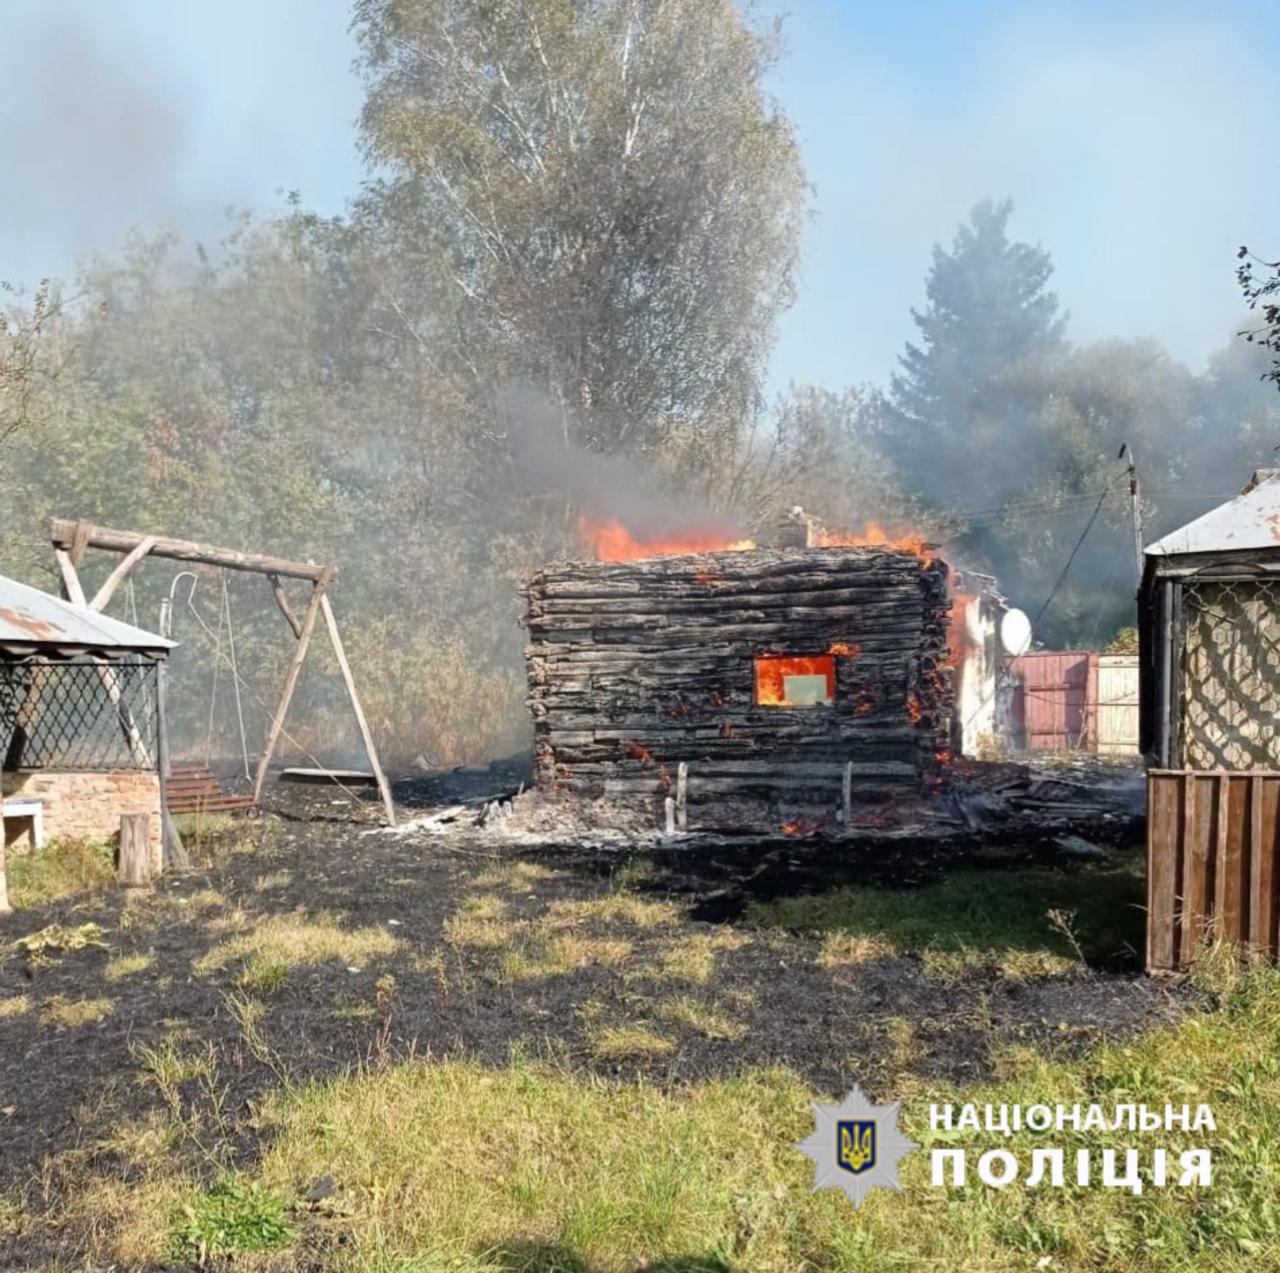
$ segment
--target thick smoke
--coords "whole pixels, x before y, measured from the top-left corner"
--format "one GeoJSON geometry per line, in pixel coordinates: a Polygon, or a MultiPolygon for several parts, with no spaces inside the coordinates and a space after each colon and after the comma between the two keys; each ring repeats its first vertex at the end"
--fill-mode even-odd
{"type": "Polygon", "coordinates": [[[10,13],[0,126],[0,144],[6,172],[6,197],[0,203],[0,240],[25,247],[22,259],[5,259],[5,276],[21,271],[24,283],[67,263],[67,249],[111,248],[133,224],[154,224],[160,190],[168,188],[185,163],[190,127],[179,82],[151,59],[122,24],[90,21],[81,6],[31,6],[26,21],[10,13]]]}
{"type": "Polygon", "coordinates": [[[595,453],[574,445],[570,437],[566,414],[546,396],[527,386],[509,391],[501,404],[510,452],[523,478],[546,492],[558,495],[593,522],[617,520],[639,540],[651,540],[685,531],[695,530],[741,537],[741,528],[702,505],[675,497],[660,486],[654,476],[624,455],[595,453]]]}

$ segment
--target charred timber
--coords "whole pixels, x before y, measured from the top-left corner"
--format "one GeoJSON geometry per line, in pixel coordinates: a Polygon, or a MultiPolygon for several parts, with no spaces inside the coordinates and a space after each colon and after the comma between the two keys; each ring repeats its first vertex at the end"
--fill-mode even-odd
{"type": "Polygon", "coordinates": [[[531,577],[525,587],[529,700],[534,726],[537,781],[543,788],[659,801],[668,792],[679,764],[686,764],[691,804],[735,798],[839,804],[846,778],[858,799],[871,800],[932,782],[945,756],[954,708],[947,642],[950,604],[945,563],[886,548],[796,549],[686,555],[620,563],[562,562],[531,577]],[[806,707],[757,701],[756,659],[830,657],[835,680],[832,703],[806,707]]]}

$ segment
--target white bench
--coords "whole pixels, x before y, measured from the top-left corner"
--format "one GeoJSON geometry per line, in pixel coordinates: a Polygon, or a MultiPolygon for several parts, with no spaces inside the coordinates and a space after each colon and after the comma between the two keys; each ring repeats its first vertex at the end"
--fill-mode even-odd
{"type": "Polygon", "coordinates": [[[43,801],[38,798],[24,797],[5,798],[0,806],[4,827],[4,837],[6,843],[10,842],[9,822],[26,823],[26,827],[19,830],[19,835],[25,831],[30,848],[38,850],[44,847],[43,801]]]}

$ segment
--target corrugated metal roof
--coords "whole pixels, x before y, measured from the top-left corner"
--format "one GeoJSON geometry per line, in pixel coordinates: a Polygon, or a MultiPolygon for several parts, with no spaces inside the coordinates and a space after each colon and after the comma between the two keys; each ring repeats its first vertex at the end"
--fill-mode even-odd
{"type": "Polygon", "coordinates": [[[173,648],[174,643],[156,635],[0,575],[0,647],[59,647],[71,649],[137,651],[161,651],[173,648]]]}
{"type": "Polygon", "coordinates": [[[1144,552],[1149,556],[1157,556],[1270,549],[1280,550],[1280,475],[1273,469],[1255,475],[1255,482],[1241,495],[1219,506],[1147,547],[1144,552]]]}

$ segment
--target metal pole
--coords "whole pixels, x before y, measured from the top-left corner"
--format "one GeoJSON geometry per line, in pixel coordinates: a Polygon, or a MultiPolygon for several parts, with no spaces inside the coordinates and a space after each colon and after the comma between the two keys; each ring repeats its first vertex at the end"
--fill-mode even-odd
{"type": "MultiPolygon", "coordinates": [[[[167,696],[167,658],[162,658],[157,665],[157,747],[162,796],[163,799],[165,782],[171,777],[170,759],[167,732],[165,725],[167,696]]],[[[160,603],[160,635],[166,640],[170,639],[172,615],[172,599],[166,596],[160,603]]]]}
{"type": "MultiPolygon", "coordinates": [[[[167,724],[167,687],[168,665],[167,657],[161,657],[156,664],[156,744],[157,748],[163,861],[166,868],[185,869],[190,868],[190,860],[169,811],[167,796],[168,779],[172,776],[167,724]]],[[[160,615],[160,634],[166,639],[170,638],[172,622],[172,595],[161,600],[160,615]]]]}

